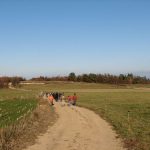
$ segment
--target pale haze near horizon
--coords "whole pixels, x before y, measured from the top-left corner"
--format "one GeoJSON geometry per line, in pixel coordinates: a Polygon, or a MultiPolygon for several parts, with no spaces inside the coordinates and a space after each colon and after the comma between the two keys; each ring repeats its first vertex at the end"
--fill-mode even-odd
{"type": "Polygon", "coordinates": [[[16,0],[14,1],[0,1],[0,76],[6,75],[11,76],[17,75],[26,77],[30,77],[42,75],[46,76],[65,75],[71,72],[75,72],[76,74],[89,73],[108,73],[112,74],[129,73],[150,77],[149,60],[150,62],[150,2],[146,1],[110,1],[104,2],[92,1],[83,1],[85,0],[71,2],[66,0],[53,2],[44,0],[45,1],[32,0],[20,1],[16,0]]]}

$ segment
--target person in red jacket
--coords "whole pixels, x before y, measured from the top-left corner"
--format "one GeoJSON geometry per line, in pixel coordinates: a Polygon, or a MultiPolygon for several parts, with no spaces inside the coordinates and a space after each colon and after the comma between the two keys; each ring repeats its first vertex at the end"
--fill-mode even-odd
{"type": "Polygon", "coordinates": [[[72,98],[72,105],[76,105],[77,97],[77,96],[75,92],[72,98]]]}

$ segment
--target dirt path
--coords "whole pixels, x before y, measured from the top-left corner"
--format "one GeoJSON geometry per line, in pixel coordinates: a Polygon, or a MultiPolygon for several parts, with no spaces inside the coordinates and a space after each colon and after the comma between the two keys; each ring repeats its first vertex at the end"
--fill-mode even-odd
{"type": "Polygon", "coordinates": [[[92,111],[82,108],[76,107],[62,106],[58,103],[54,105],[57,113],[58,113],[59,117],[58,121],[53,125],[55,126],[49,127],[49,128],[46,134],[39,136],[36,144],[27,148],[26,150],[123,150],[122,145],[120,140],[115,138],[117,136],[107,122],[102,119],[92,111]]]}

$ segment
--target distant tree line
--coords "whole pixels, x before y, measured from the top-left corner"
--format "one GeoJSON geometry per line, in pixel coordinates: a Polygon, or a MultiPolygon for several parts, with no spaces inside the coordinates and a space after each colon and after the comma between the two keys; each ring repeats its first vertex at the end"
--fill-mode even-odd
{"type": "Polygon", "coordinates": [[[35,81],[68,81],[79,82],[96,83],[100,83],[117,84],[148,84],[150,83],[150,79],[149,79],[145,77],[135,76],[131,73],[127,74],[128,75],[122,74],[121,74],[117,76],[118,75],[104,74],[96,74],[92,73],[88,74],[77,75],[73,72],[71,73],[67,76],[48,77],[41,76],[36,78],[33,78],[30,80],[35,81]]]}
{"type": "Polygon", "coordinates": [[[21,81],[25,81],[26,79],[22,77],[16,77],[18,76],[14,77],[10,77],[4,76],[5,77],[0,77],[0,88],[8,88],[9,84],[11,83],[12,86],[17,86],[20,82],[21,81]]]}
{"type": "Polygon", "coordinates": [[[68,81],[68,77],[67,76],[63,76],[49,77],[44,76],[46,77],[43,76],[39,76],[41,77],[36,77],[31,79],[31,81],[68,81]]]}

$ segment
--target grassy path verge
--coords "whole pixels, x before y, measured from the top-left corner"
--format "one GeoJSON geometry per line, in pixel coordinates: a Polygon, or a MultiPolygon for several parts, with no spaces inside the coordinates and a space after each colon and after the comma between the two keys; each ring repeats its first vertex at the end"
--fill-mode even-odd
{"type": "Polygon", "coordinates": [[[109,122],[124,140],[126,145],[129,149],[144,150],[149,150],[150,148],[150,118],[149,120],[150,114],[150,103],[149,96],[150,98],[150,93],[144,93],[146,92],[140,93],[133,92],[119,93],[113,93],[107,92],[109,93],[78,93],[80,98],[78,105],[84,107],[88,108],[93,110],[109,122]]]}
{"type": "Polygon", "coordinates": [[[36,98],[37,92],[29,91],[17,90],[5,89],[1,89],[0,92],[0,150],[21,150],[27,146],[30,145],[34,144],[35,141],[38,135],[47,131],[48,126],[49,126],[54,123],[57,117],[55,110],[50,108],[47,101],[44,101],[36,98]]]}

